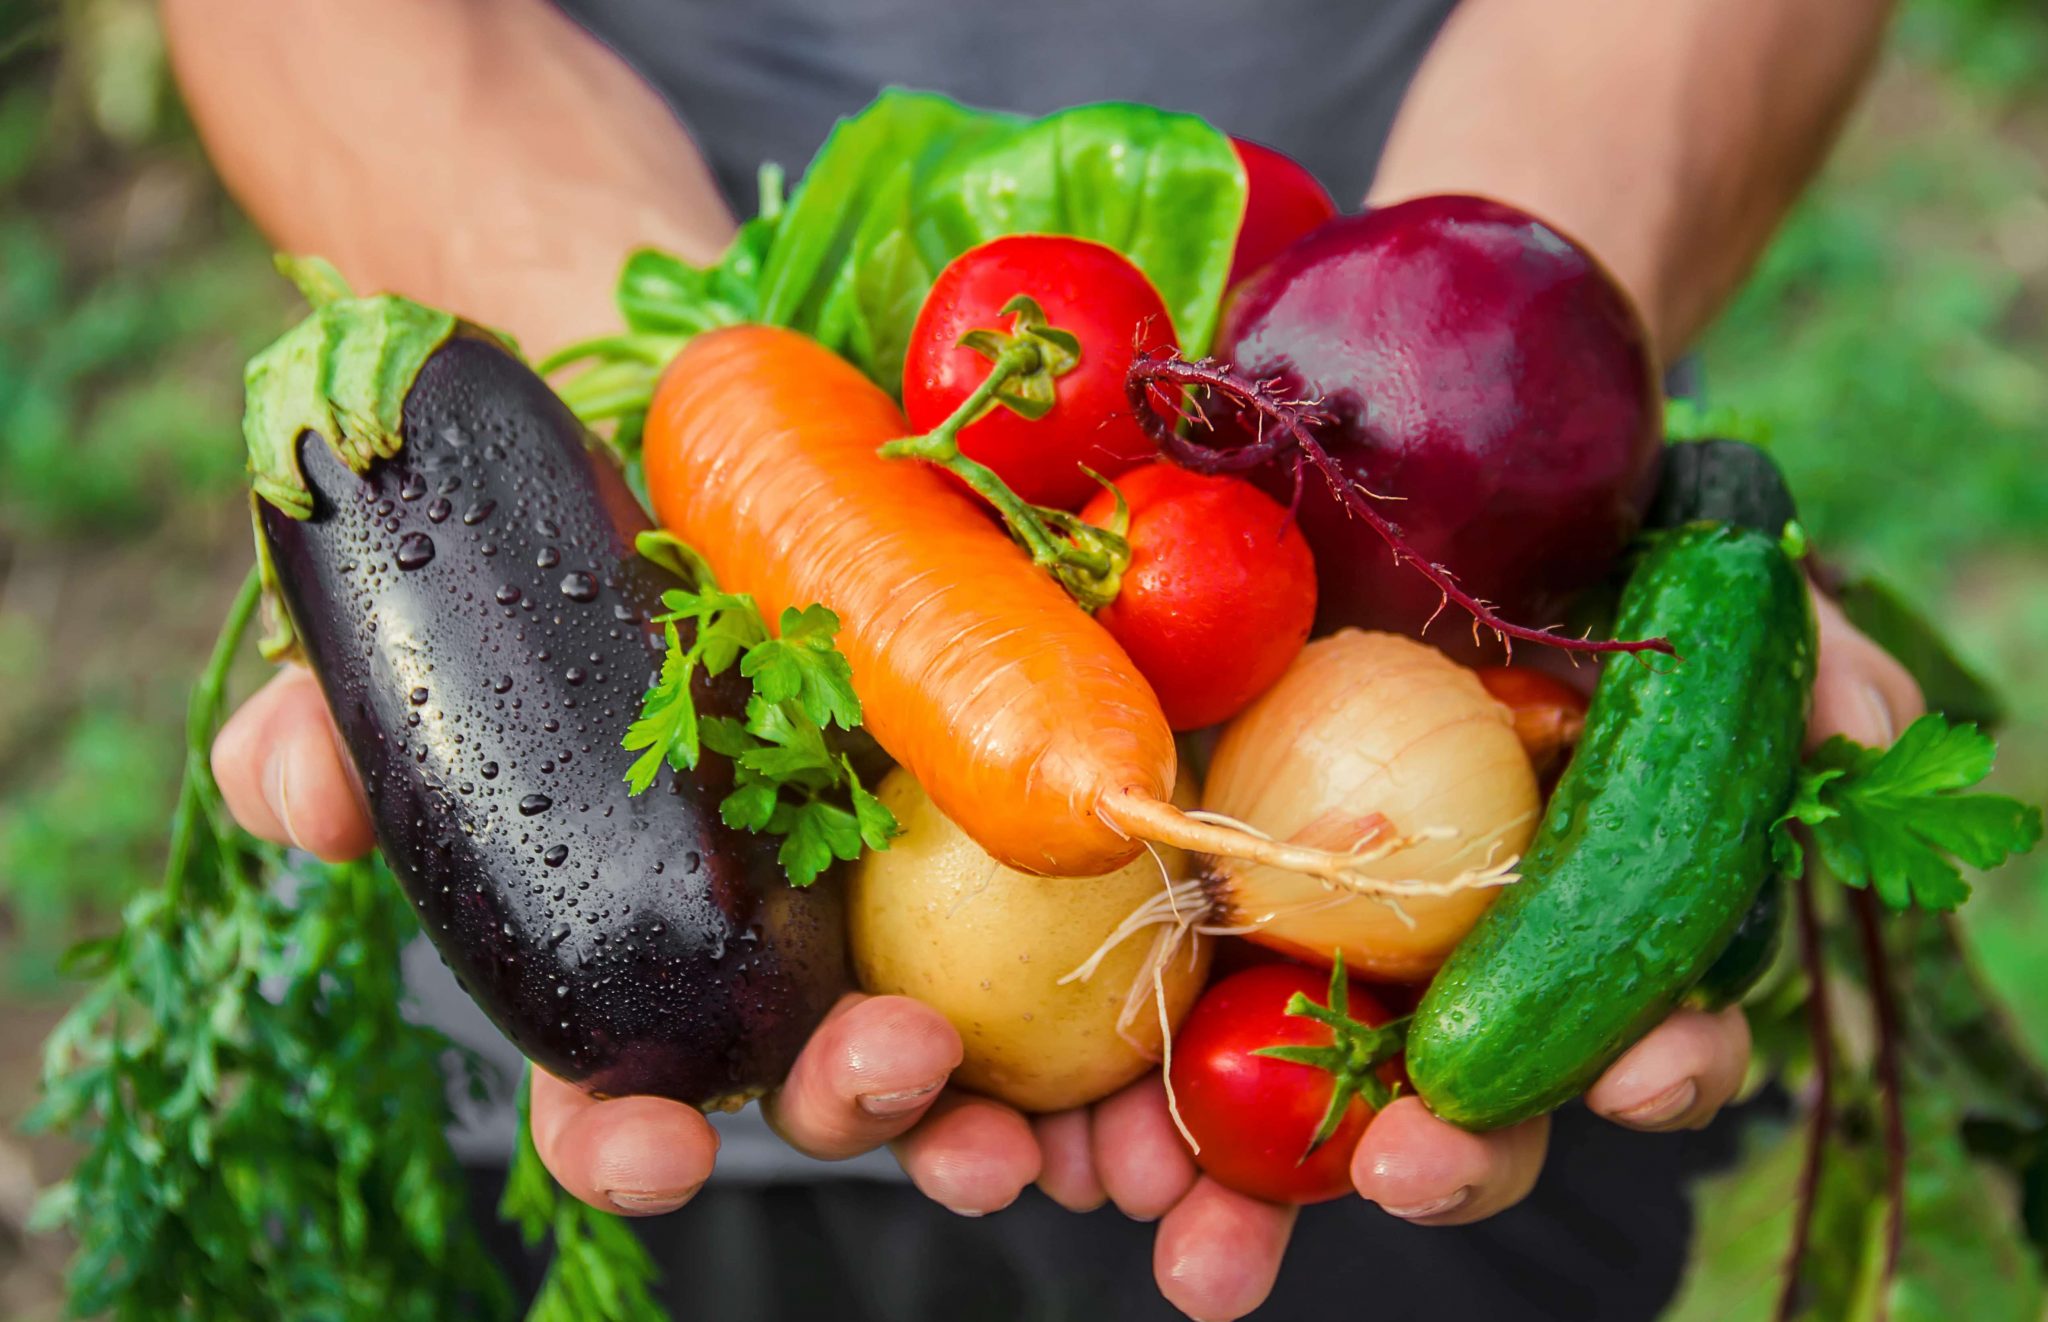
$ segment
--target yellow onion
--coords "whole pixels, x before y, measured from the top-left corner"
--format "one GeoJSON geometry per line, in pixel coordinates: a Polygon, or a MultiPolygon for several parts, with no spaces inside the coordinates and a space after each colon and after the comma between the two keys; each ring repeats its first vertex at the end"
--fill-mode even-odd
{"type": "Polygon", "coordinates": [[[1204,811],[1277,839],[1357,854],[1360,885],[1349,887],[1260,864],[1214,858],[1205,877],[1208,929],[1234,932],[1301,958],[1328,964],[1339,949],[1354,972],[1373,979],[1426,979],[1489,906],[1534,832],[1541,808],[1537,783],[1507,709],[1489,695],[1474,674],[1425,644],[1397,635],[1346,630],[1309,644],[1282,678],[1225,729],[1215,750],[1202,803],[1204,811]]]}

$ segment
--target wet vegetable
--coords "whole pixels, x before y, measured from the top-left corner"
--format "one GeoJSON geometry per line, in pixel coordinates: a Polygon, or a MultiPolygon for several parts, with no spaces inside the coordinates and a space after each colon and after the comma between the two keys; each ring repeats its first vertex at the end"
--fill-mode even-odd
{"type": "Polygon", "coordinates": [[[1791,796],[1814,676],[1814,625],[1803,576],[1775,538],[1747,529],[1701,522],[1669,534],[1649,547],[1623,594],[1619,629],[1668,632],[1684,653],[1682,665],[1615,661],[1603,670],[1581,740],[1522,864],[1522,881],[1508,889],[1445,963],[1415,1013],[1407,1063],[1418,1092],[1438,1115],[1470,1130],[1499,1128],[1545,1112],[1582,1093],[1621,1053],[1664,1018],[1725,949],[1773,867],[1772,829],[1791,796]]]}
{"type": "Polygon", "coordinates": [[[1037,367],[1008,380],[993,407],[957,432],[960,452],[991,469],[1025,502],[1075,510],[1101,489],[1089,470],[1112,479],[1153,456],[1157,447],[1125,407],[1124,379],[1134,355],[1174,344],[1174,325],[1159,294],[1138,268],[1114,249],[1097,242],[1060,235],[1014,235],[970,248],[942,271],[923,304],[911,334],[902,388],[903,409],[913,431],[927,432],[940,426],[980,388],[997,356],[1017,339],[1010,331],[1017,297],[1026,296],[1032,320],[1053,333],[1037,340],[1037,367]]]}
{"type": "Polygon", "coordinates": [[[1103,491],[1082,510],[1082,519],[1105,528],[1119,524],[1118,496],[1127,504],[1129,560],[1116,598],[1096,618],[1124,649],[1152,688],[1174,730],[1198,729],[1233,717],[1284,673],[1306,641],[1314,618],[1316,583],[1311,555],[1289,512],[1242,478],[1200,475],[1167,463],[1152,463],[1120,477],[1116,491],[1103,491]]]}
{"type": "Polygon", "coordinates": [[[1337,205],[1320,181],[1304,166],[1276,149],[1236,137],[1231,143],[1244,167],[1246,178],[1246,202],[1227,283],[1233,289],[1298,240],[1338,214],[1337,205]]]}
{"type": "MultiPolygon", "coordinates": [[[[847,983],[839,897],[827,884],[800,892],[783,880],[774,839],[725,826],[717,807],[734,782],[732,763],[708,750],[691,772],[670,772],[649,795],[630,797],[618,738],[664,655],[660,594],[685,585],[632,549],[645,520],[617,472],[594,454],[578,421],[516,356],[488,335],[398,298],[353,299],[327,288],[309,319],[251,365],[249,425],[260,549],[304,656],[319,677],[369,801],[379,843],[441,955],[486,1014],[535,1062],[600,1094],[657,1093],[708,1107],[734,1105],[778,1082],[815,1023],[847,983]]],[[[700,712],[738,717],[748,691],[737,673],[692,687],[700,712]]]]}

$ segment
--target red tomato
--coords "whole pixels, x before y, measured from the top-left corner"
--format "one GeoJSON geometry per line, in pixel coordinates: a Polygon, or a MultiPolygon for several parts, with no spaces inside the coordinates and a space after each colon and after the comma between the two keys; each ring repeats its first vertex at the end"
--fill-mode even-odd
{"type": "Polygon", "coordinates": [[[1055,379],[1055,404],[1035,422],[1003,406],[961,430],[961,452],[995,470],[1025,501],[1072,511],[1100,489],[1080,465],[1112,477],[1156,454],[1156,444],[1130,415],[1124,378],[1134,356],[1177,343],[1169,313],[1149,280],[1121,254],[1100,243],[1064,236],[1024,235],[999,238],[967,251],[941,271],[914,324],[907,352],[903,396],[908,421],[918,433],[930,431],[951,416],[988,375],[989,359],[957,342],[965,332],[981,329],[1009,332],[1012,322],[1001,310],[1015,295],[1027,295],[1043,309],[1047,325],[1079,338],[1080,362],[1055,379]]]}
{"type": "MultiPolygon", "coordinates": [[[[1170,1076],[1180,1117],[1201,1147],[1195,1161],[1210,1177],[1239,1192],[1278,1203],[1305,1204],[1333,1199],[1351,1190],[1350,1165],[1356,1145],[1375,1112],[1364,1096],[1352,1096],[1335,1131],[1311,1152],[1311,1144],[1328,1109],[1338,1079],[1319,1066],[1256,1054],[1263,1048],[1276,1046],[1331,1047],[1334,1030],[1314,1019],[1285,1012],[1291,997],[1298,991],[1320,1006],[1329,1003],[1330,974],[1292,962],[1255,966],[1217,982],[1205,992],[1174,1038],[1170,1076]]],[[[1390,1018],[1383,1006],[1357,982],[1349,982],[1348,1014],[1368,1030],[1390,1018]]],[[[1398,1062],[1389,1059],[1373,1072],[1378,1081],[1390,1087],[1402,1079],[1398,1062]]]]}
{"type": "Polygon", "coordinates": [[[1245,217],[1241,225],[1226,287],[1232,287],[1300,238],[1338,214],[1338,208],[1326,189],[1306,168],[1279,151],[1235,137],[1232,141],[1246,172],[1248,191],[1245,217]]]}
{"type": "MultiPolygon", "coordinates": [[[[1096,615],[1152,685],[1174,730],[1189,730],[1214,724],[1235,715],[1280,677],[1304,644],[1313,625],[1317,582],[1307,542],[1284,508],[1244,479],[1197,474],[1160,461],[1126,473],[1117,483],[1129,504],[1131,561],[1116,599],[1096,615]]],[[[1081,512],[1085,521],[1109,527],[1116,507],[1112,494],[1102,490],[1081,512]]]]}
{"type": "Polygon", "coordinates": [[[1582,732],[1589,701],[1585,695],[1562,680],[1535,669],[1510,666],[1482,666],[1474,671],[1491,696],[1511,710],[1516,731],[1539,779],[1560,768],[1563,760],[1582,732]]]}

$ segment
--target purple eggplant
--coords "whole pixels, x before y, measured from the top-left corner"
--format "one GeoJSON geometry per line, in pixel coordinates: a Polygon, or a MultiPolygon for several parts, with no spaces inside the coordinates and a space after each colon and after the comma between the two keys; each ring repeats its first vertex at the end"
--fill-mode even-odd
{"type": "MultiPolygon", "coordinates": [[[[601,1095],[655,1093],[708,1108],[733,1106],[774,1086],[849,979],[837,878],[792,888],[777,865],[775,840],[725,826],[717,807],[732,785],[732,764],[707,748],[693,772],[667,771],[649,794],[629,796],[620,739],[661,662],[660,593],[685,585],[632,548],[647,521],[618,471],[544,382],[493,336],[399,299],[335,299],[251,368],[250,435],[260,553],[304,657],[318,676],[369,801],[379,844],[440,954],[491,1020],[534,1062],[601,1095]]],[[[749,685],[734,672],[692,686],[702,715],[741,715],[749,685]]]]}

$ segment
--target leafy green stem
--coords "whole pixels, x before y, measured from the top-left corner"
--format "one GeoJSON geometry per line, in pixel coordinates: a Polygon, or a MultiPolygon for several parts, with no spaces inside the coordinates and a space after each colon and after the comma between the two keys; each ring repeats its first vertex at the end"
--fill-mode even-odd
{"type": "Polygon", "coordinates": [[[1782,1288],[1774,1314],[1775,1322],[1790,1322],[1797,1314],[1801,1266],[1810,1243],[1819,1193],[1824,1152],[1834,1119],[1833,1079],[1834,1063],[1833,1027],[1821,937],[1811,877],[1803,872],[1791,878],[1795,893],[1799,958],[1808,983],[1807,1018],[1815,1085],[1795,1199],[1792,1238],[1787,1255],[1782,1288]]]}
{"type": "MultiPolygon", "coordinates": [[[[259,573],[253,568],[240,586],[190,698],[187,712],[184,778],[173,822],[164,885],[170,910],[176,911],[195,847],[195,830],[204,823],[216,822],[221,812],[219,789],[210,769],[210,747],[224,706],[226,681],[260,603],[262,591],[259,573]]],[[[239,858],[234,858],[235,871],[239,871],[239,858]]]]}
{"type": "Polygon", "coordinates": [[[834,645],[839,619],[821,604],[784,610],[772,637],[752,597],[720,590],[704,561],[687,545],[665,533],[646,533],[637,540],[640,552],[698,589],[663,593],[664,613],[653,620],[665,630],[665,657],[657,679],[621,742],[626,750],[641,752],[626,774],[631,794],[645,793],[665,765],[678,773],[695,770],[704,746],[733,762],[733,787],[720,804],[721,819],[730,827],[780,836],[778,857],[793,885],[807,886],[835,861],[857,859],[862,848],[884,849],[898,828],[893,815],[864,787],[849,758],[830,744],[827,729],[854,730],[862,720],[847,658],[834,645]],[[699,673],[716,678],[736,664],[753,687],[742,719],[718,715],[700,719],[691,685],[699,673]],[[683,625],[693,629],[689,644],[683,643],[683,625]]]}
{"type": "Polygon", "coordinates": [[[1886,1195],[1884,1253],[1873,1322],[1884,1322],[1888,1309],[1889,1287],[1897,1272],[1903,1238],[1908,1153],[1899,1058],[1900,1015],[1891,977],[1890,960],[1882,935],[1878,902],[1874,890],[1864,887],[1849,897],[1857,919],[1874,1010],[1876,1034],[1876,1069],[1883,1128],[1885,1191],[1886,1195]]]}

